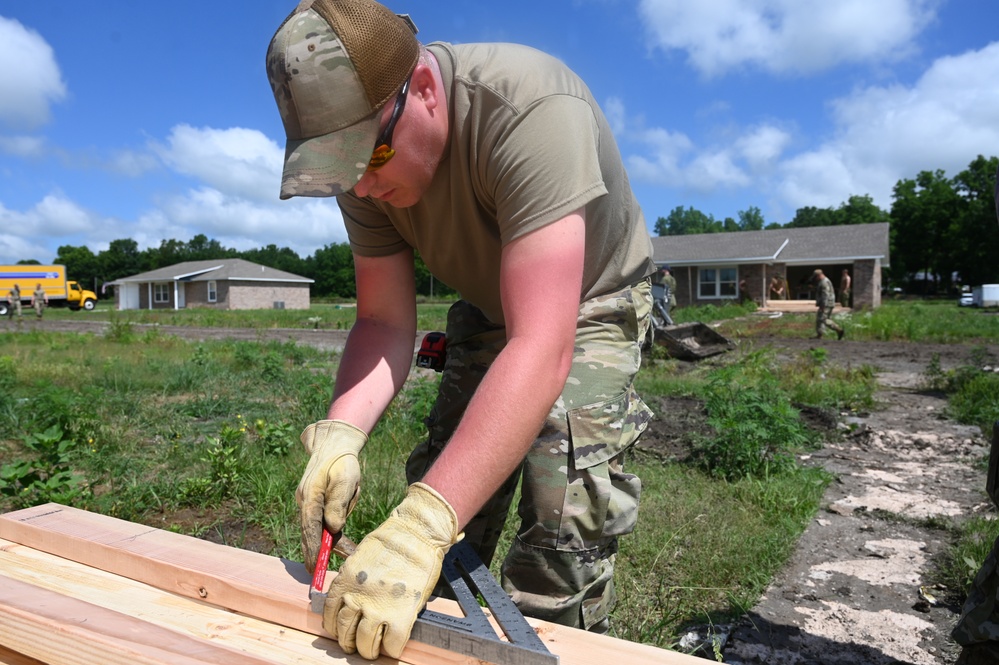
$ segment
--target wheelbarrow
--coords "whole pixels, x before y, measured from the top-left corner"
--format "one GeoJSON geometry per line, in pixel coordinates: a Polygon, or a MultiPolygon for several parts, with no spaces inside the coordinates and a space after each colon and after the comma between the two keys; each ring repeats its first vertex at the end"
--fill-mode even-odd
{"type": "Polygon", "coordinates": [[[709,326],[700,322],[694,322],[667,326],[657,326],[652,333],[654,342],[666,348],[669,355],[674,358],[684,360],[698,360],[726,352],[734,348],[735,344],[709,326]]]}

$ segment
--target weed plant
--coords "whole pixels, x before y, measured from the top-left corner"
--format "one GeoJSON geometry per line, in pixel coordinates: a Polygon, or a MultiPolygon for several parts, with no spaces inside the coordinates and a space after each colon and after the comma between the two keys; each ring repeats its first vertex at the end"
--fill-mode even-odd
{"type": "Polygon", "coordinates": [[[948,589],[963,602],[963,592],[971,587],[972,583],[994,544],[999,537],[999,521],[989,516],[976,515],[954,527],[954,546],[950,549],[932,581],[948,589]]]}

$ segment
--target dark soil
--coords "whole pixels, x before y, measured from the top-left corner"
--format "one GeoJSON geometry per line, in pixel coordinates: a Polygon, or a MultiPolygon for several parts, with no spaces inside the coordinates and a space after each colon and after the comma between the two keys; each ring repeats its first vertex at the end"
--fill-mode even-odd
{"type": "MultiPolygon", "coordinates": [[[[934,588],[933,573],[949,543],[949,532],[939,526],[990,509],[985,492],[985,473],[980,461],[988,454],[988,441],[978,429],[960,424],[946,417],[944,396],[922,390],[924,372],[935,359],[943,371],[970,364],[973,346],[774,338],[754,338],[753,346],[771,346],[788,361],[821,344],[829,364],[875,367],[879,384],[878,405],[870,414],[841,414],[803,408],[803,415],[812,427],[828,433],[826,446],[803,458],[806,463],[821,465],[837,477],[826,493],[820,512],[804,532],[792,558],[743,622],[721,629],[726,640],[723,650],[725,662],[735,665],[758,663],[778,665],[941,665],[954,662],[957,648],[948,635],[959,614],[963,590],[934,588]]],[[[642,443],[646,450],[664,459],[686,461],[699,434],[709,434],[702,405],[695,400],[667,399],[653,405],[662,416],[654,420],[642,443]]],[[[265,537],[245,530],[241,522],[195,513],[158,516],[151,521],[156,526],[194,531],[211,540],[265,552],[274,546],[265,537]]],[[[228,338],[291,341],[332,349],[343,347],[344,331],[196,329],[160,326],[159,333],[192,339],[228,338]]],[[[25,322],[24,327],[101,334],[108,324],[82,320],[25,322]]],[[[993,358],[999,358],[999,344],[987,347],[993,358]]]]}

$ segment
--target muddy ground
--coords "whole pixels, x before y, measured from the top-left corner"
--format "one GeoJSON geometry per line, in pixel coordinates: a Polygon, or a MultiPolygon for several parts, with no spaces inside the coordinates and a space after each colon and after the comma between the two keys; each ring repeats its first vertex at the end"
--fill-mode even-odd
{"type": "MultiPolygon", "coordinates": [[[[812,425],[828,430],[828,443],[804,458],[806,463],[820,465],[835,475],[819,512],[804,533],[791,560],[743,622],[725,629],[724,659],[729,665],[941,665],[953,663],[958,649],[948,635],[960,612],[957,602],[964,590],[933,588],[932,573],[949,544],[948,532],[933,525],[991,510],[985,492],[984,460],[990,443],[977,428],[962,425],[946,417],[944,395],[924,390],[924,373],[936,356],[943,371],[969,364],[974,346],[771,338],[755,339],[753,345],[771,345],[790,361],[819,344],[826,349],[828,364],[869,365],[877,369],[877,407],[868,414],[804,412],[812,425]]],[[[680,459],[689,452],[689,432],[705,428],[699,403],[672,401],[661,404],[661,411],[678,417],[656,419],[641,444],[680,459]]],[[[227,338],[293,341],[333,350],[343,346],[344,331],[196,329],[160,326],[160,333],[191,339],[227,338]]],[[[25,328],[101,333],[107,324],[82,321],[25,321],[25,328]]],[[[986,347],[992,358],[999,358],[999,344],[986,347]]]]}

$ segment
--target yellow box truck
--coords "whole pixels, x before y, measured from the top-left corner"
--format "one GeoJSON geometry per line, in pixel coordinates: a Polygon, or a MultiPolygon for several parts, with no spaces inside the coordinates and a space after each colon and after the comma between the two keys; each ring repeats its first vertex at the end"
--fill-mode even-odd
{"type": "Polygon", "coordinates": [[[0,316],[6,316],[8,312],[8,295],[16,284],[19,288],[22,307],[29,307],[33,293],[40,284],[47,295],[49,306],[66,306],[75,311],[80,309],[93,310],[98,299],[94,292],[83,289],[77,282],[67,280],[65,267],[61,265],[0,265],[0,316]]]}

